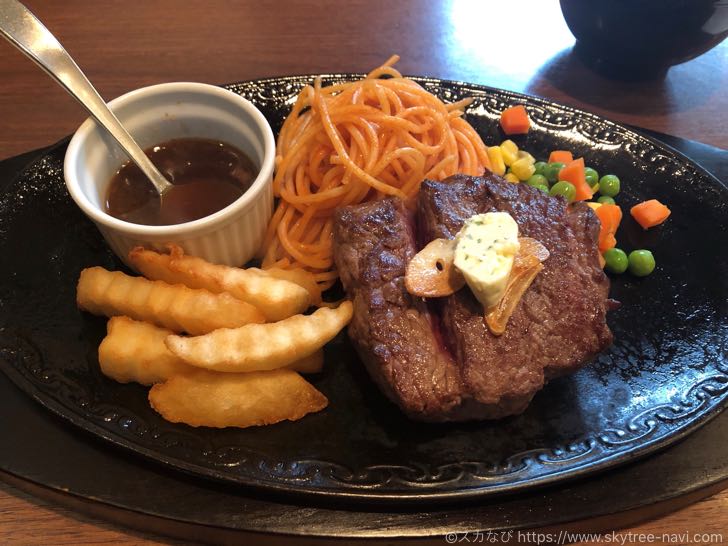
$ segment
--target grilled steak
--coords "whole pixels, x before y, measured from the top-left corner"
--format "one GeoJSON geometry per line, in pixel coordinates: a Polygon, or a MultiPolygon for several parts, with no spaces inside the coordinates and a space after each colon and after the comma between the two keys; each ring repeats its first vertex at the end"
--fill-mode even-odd
{"type": "Polygon", "coordinates": [[[553,198],[525,184],[511,184],[494,175],[478,178],[457,175],[442,183],[429,181],[422,183],[414,219],[396,198],[342,209],[335,215],[335,259],[345,289],[354,302],[354,315],[348,333],[368,370],[385,394],[413,419],[436,421],[498,418],[522,412],[539,389],[553,377],[574,371],[611,343],[612,336],[606,324],[608,280],[599,266],[597,244],[599,221],[584,203],[568,207],[562,198],[553,198]],[[423,245],[435,238],[453,238],[470,215],[493,211],[508,211],[519,225],[519,235],[538,239],[550,252],[543,269],[521,299],[502,336],[493,336],[484,323],[482,307],[467,287],[449,297],[426,301],[409,295],[404,286],[405,265],[423,245]]]}

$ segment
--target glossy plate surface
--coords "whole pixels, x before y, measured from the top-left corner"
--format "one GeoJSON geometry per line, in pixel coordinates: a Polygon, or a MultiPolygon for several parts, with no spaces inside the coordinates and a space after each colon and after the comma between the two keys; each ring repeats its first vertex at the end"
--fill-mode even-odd
{"type": "MultiPolygon", "coordinates": [[[[643,199],[658,198],[674,211],[667,224],[644,233],[627,215],[620,229],[619,242],[623,249],[650,248],[659,263],[653,275],[642,280],[626,275],[612,278],[611,296],[624,304],[608,316],[616,344],[578,374],[549,383],[522,415],[496,422],[438,425],[411,423],[377,391],[343,335],[326,347],[326,371],[311,381],[330,398],[328,409],[297,422],[244,430],[195,428],[168,423],[149,408],[143,386],[116,384],[99,373],[96,351],[105,331],[105,320],[76,310],[75,285],[81,268],[96,265],[122,270],[96,230],[67,196],[62,177],[63,144],[29,167],[0,199],[0,367],[16,384],[44,406],[91,433],[164,464],[197,475],[271,491],[396,503],[470,498],[518,490],[594,473],[669,445],[716,415],[728,401],[728,250],[728,189],[698,166],[665,146],[601,118],[539,99],[468,84],[421,79],[421,83],[446,100],[476,97],[466,116],[490,145],[501,140],[496,119],[507,104],[526,103],[534,128],[517,143],[541,159],[552,149],[570,149],[602,173],[613,172],[622,178],[622,193],[617,197],[624,210],[643,199]]],[[[228,86],[257,104],[277,130],[297,92],[311,76],[261,80],[228,86]]],[[[345,76],[326,76],[325,81],[339,80],[345,76]]]]}

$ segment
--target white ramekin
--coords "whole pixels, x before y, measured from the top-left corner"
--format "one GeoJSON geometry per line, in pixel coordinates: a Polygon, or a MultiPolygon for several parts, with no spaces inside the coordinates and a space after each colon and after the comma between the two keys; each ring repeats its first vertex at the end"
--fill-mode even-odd
{"type": "Polygon", "coordinates": [[[160,249],[167,243],[177,243],[188,253],[215,263],[239,266],[250,260],[261,245],[273,205],[272,182],[275,152],[274,137],[270,126],[260,111],[250,102],[231,92],[216,86],[198,83],[181,82],[161,84],[135,90],[108,103],[126,128],[143,148],[175,138],[195,137],[221,140],[241,149],[260,167],[260,172],[250,188],[236,201],[214,214],[191,222],[167,226],[146,226],[123,221],[104,212],[104,202],[110,180],[119,168],[128,159],[112,138],[90,118],[83,123],[71,139],[64,159],[64,177],[71,196],[86,215],[95,223],[113,251],[128,265],[127,256],[130,249],[137,245],[160,249]]]}

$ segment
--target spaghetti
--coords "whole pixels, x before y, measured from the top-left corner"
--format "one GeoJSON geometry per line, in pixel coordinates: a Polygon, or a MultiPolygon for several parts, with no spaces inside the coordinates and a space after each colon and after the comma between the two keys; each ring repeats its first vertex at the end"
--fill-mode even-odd
{"type": "Polygon", "coordinates": [[[291,268],[300,267],[312,272],[323,290],[332,285],[338,277],[333,263],[332,244],[333,211],[338,207],[394,196],[406,199],[414,195],[425,178],[440,180],[456,173],[480,175],[490,166],[485,145],[477,133],[461,116],[472,99],[446,104],[415,82],[403,77],[393,66],[399,58],[395,55],[361,80],[322,87],[320,77],[301,91],[278,136],[275,174],[273,188],[278,201],[262,247],[263,268],[291,268]]]}

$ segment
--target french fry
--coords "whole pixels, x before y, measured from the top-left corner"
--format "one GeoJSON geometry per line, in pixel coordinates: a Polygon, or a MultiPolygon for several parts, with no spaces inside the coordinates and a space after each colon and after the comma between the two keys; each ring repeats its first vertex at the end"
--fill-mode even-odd
{"type": "Polygon", "coordinates": [[[166,338],[165,342],[170,351],[191,365],[216,371],[241,372],[276,369],[286,366],[319,350],[350,322],[352,315],[353,307],[350,301],[345,301],[336,309],[322,307],[310,315],[296,315],[278,322],[261,325],[248,325],[234,329],[220,329],[205,335],[194,337],[186,337],[171,335],[166,338]]]}
{"type": "Polygon", "coordinates": [[[143,320],[177,332],[187,332],[193,335],[205,334],[219,328],[233,328],[252,323],[262,323],[266,319],[257,308],[226,293],[215,294],[203,289],[192,289],[182,285],[171,285],[161,281],[152,281],[139,277],[131,277],[119,271],[110,272],[99,266],[82,270],[77,287],[77,303],[79,307],[94,314],[110,316],[125,315],[137,320],[143,320]]]}
{"type": "Polygon", "coordinates": [[[253,273],[248,270],[210,263],[200,258],[186,255],[180,247],[175,245],[168,245],[171,254],[164,254],[138,247],[131,250],[129,254],[129,260],[143,275],[150,279],[183,284],[191,288],[202,288],[214,293],[227,292],[233,296],[257,307],[264,314],[267,321],[274,322],[305,311],[311,303],[310,295],[306,289],[293,282],[270,276],[253,273]]]}
{"type": "Polygon", "coordinates": [[[111,317],[107,324],[107,335],[100,344],[98,354],[101,371],[108,377],[122,383],[135,382],[146,385],[162,382],[177,374],[192,371],[194,368],[186,364],[167,349],[164,341],[167,336],[171,334],[171,330],[160,328],[149,323],[137,321],[125,316],[111,317]]]}
{"type": "Polygon", "coordinates": [[[306,289],[309,293],[312,305],[318,305],[322,302],[321,294],[321,290],[312,273],[300,268],[289,269],[275,268],[264,269],[252,268],[248,268],[247,271],[261,275],[267,276],[292,282],[306,289]]]}
{"type": "Polygon", "coordinates": [[[171,269],[171,265],[172,257],[171,253],[161,253],[145,249],[138,245],[130,250],[128,256],[129,261],[142,275],[150,280],[157,280],[165,282],[169,284],[183,284],[191,288],[202,288],[207,289],[213,292],[215,291],[206,286],[188,284],[177,274],[171,269]]]}
{"type": "MultiPolygon", "coordinates": [[[[107,335],[100,344],[98,353],[100,368],[105,375],[121,383],[135,382],[146,385],[162,382],[175,375],[196,370],[166,348],[165,340],[172,332],[145,322],[137,321],[125,316],[111,317],[107,324],[107,335]]],[[[308,356],[292,363],[287,368],[302,373],[318,373],[322,371],[324,359],[323,350],[321,349],[308,356]]]]}
{"type": "Polygon", "coordinates": [[[324,358],[324,353],[323,349],[320,349],[310,355],[295,361],[287,366],[287,368],[302,374],[310,374],[319,373],[323,370],[324,358]]]}
{"type": "Polygon", "coordinates": [[[152,407],[167,420],[175,423],[182,422],[194,427],[203,426],[219,428],[228,427],[245,427],[271,424],[286,420],[295,421],[312,412],[320,411],[328,405],[326,397],[294,371],[286,369],[238,374],[224,374],[201,370],[174,376],[165,382],[154,385],[149,391],[149,401],[152,407]]]}

